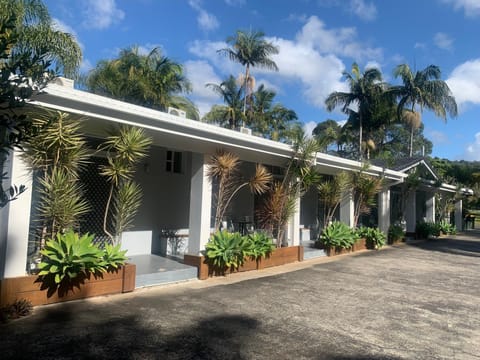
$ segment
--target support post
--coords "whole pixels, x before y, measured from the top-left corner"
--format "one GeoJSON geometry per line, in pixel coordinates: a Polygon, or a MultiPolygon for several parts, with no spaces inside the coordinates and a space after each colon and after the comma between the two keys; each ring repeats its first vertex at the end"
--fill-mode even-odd
{"type": "Polygon", "coordinates": [[[32,195],[32,175],[27,166],[20,156],[20,152],[15,151],[10,153],[6,163],[5,168],[9,177],[3,184],[4,188],[8,188],[12,185],[25,185],[27,190],[20,195],[16,200],[12,201],[0,211],[0,279],[25,275],[26,271],[30,218],[32,195]]]}
{"type": "Polygon", "coordinates": [[[346,224],[350,227],[354,227],[354,204],[353,195],[351,191],[347,191],[342,198],[340,205],[340,221],[345,223],[346,224]]]}
{"type": "Polygon", "coordinates": [[[378,222],[379,228],[382,232],[387,233],[391,223],[390,214],[390,189],[386,189],[378,194],[378,222]]]}
{"type": "Polygon", "coordinates": [[[410,191],[407,196],[405,214],[404,213],[407,228],[406,229],[407,233],[415,233],[416,225],[416,192],[414,191],[410,191]]]}
{"type": "Polygon", "coordinates": [[[296,200],[295,207],[295,211],[290,220],[288,226],[289,245],[294,246],[300,245],[300,197],[297,197],[296,200]]]}
{"type": "Polygon", "coordinates": [[[210,237],[211,223],[212,184],[207,175],[208,167],[208,155],[192,153],[192,172],[191,183],[190,202],[189,225],[189,253],[199,255],[201,251],[205,249],[205,245],[210,237]]]}
{"type": "Polygon", "coordinates": [[[462,199],[457,199],[455,203],[455,225],[458,231],[460,231],[464,230],[463,227],[463,204],[462,199]]]}
{"type": "Polygon", "coordinates": [[[427,193],[426,204],[426,221],[429,222],[435,222],[435,193],[427,193]]]}

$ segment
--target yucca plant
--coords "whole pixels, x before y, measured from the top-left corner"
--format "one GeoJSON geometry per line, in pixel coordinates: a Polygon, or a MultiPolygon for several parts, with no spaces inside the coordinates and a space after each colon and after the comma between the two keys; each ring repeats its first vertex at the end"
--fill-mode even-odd
{"type": "Polygon", "coordinates": [[[79,181],[79,174],[89,157],[89,153],[84,136],[80,134],[80,121],[72,118],[68,114],[60,112],[45,111],[38,113],[32,118],[33,135],[24,143],[24,159],[30,167],[39,177],[38,186],[33,190],[40,194],[39,203],[37,208],[38,212],[40,232],[44,234],[41,243],[48,237],[52,238],[57,233],[69,228],[77,226],[79,218],[89,210],[89,206],[82,196],[82,188],[79,181]]]}
{"type": "Polygon", "coordinates": [[[376,195],[381,191],[383,184],[383,178],[370,175],[366,172],[369,168],[367,163],[361,170],[350,175],[349,185],[351,188],[354,201],[354,220],[353,225],[356,226],[361,215],[370,213],[372,207],[375,206],[376,200],[376,195]]]}
{"type": "Polygon", "coordinates": [[[317,185],[318,196],[321,201],[324,208],[324,214],[323,225],[325,226],[329,224],[333,219],[335,213],[338,207],[341,202],[344,195],[349,186],[349,180],[348,176],[344,171],[334,176],[326,178],[317,185]]]}
{"type": "Polygon", "coordinates": [[[210,179],[217,181],[218,185],[218,189],[215,198],[216,202],[215,225],[215,229],[218,230],[230,203],[236,194],[244,187],[248,187],[253,194],[259,195],[264,193],[268,190],[268,186],[272,179],[271,175],[264,166],[257,164],[254,175],[249,179],[243,178],[239,173],[238,168],[241,162],[237,156],[227,151],[219,150],[210,158],[208,174],[210,179]]]}
{"type": "Polygon", "coordinates": [[[109,238],[112,244],[116,244],[120,242],[120,237],[122,232],[129,228],[141,202],[141,188],[131,180],[134,175],[135,167],[142,158],[146,157],[151,141],[146,135],[143,129],[135,127],[122,127],[117,134],[108,137],[100,149],[106,151],[108,164],[101,167],[101,175],[105,176],[110,184],[110,188],[104,214],[103,227],[105,233],[109,238]],[[108,223],[109,218],[113,219],[113,223],[108,223]]]}

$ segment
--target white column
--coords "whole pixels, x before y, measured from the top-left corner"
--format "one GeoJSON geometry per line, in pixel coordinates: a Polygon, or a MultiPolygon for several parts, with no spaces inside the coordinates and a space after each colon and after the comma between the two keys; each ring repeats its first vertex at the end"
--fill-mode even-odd
{"type": "Polygon", "coordinates": [[[415,232],[416,224],[416,193],[415,191],[411,191],[407,196],[405,214],[404,213],[407,228],[406,231],[410,233],[414,233],[415,232]]]}
{"type": "Polygon", "coordinates": [[[462,231],[463,229],[463,211],[462,207],[463,207],[462,199],[458,199],[455,203],[455,225],[457,229],[457,231],[462,231]]]}
{"type": "Polygon", "coordinates": [[[26,271],[30,217],[32,190],[32,176],[26,165],[22,160],[18,151],[16,151],[10,154],[5,168],[9,177],[4,184],[4,188],[8,188],[11,185],[25,185],[27,190],[19,195],[18,199],[12,201],[0,211],[0,223],[1,227],[0,234],[0,278],[16,277],[25,275],[26,271]]]}
{"type": "Polygon", "coordinates": [[[197,255],[203,250],[210,237],[212,189],[211,182],[207,175],[208,165],[208,155],[192,153],[192,166],[191,185],[190,202],[189,225],[189,253],[197,255]]]}
{"type": "Polygon", "coordinates": [[[390,214],[390,190],[386,189],[378,194],[378,223],[379,229],[385,233],[387,233],[391,223],[390,214]]]}
{"type": "Polygon", "coordinates": [[[429,222],[435,222],[435,193],[426,193],[426,221],[429,222]]]}
{"type": "Polygon", "coordinates": [[[289,245],[294,246],[300,245],[300,197],[297,197],[295,205],[295,211],[290,220],[288,224],[288,234],[289,240],[288,238],[289,245]]]}
{"type": "Polygon", "coordinates": [[[351,227],[353,227],[354,221],[354,203],[353,196],[351,192],[352,191],[348,191],[342,198],[340,205],[340,221],[345,223],[346,224],[351,227]]]}

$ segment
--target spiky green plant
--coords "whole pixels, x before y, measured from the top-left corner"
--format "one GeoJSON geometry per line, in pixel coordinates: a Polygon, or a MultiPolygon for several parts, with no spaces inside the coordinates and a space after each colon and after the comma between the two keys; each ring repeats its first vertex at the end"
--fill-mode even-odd
{"type": "Polygon", "coordinates": [[[105,234],[109,237],[112,244],[119,243],[121,233],[127,229],[131,224],[133,219],[139,208],[141,199],[141,188],[131,180],[134,175],[135,167],[142,158],[146,157],[151,141],[146,135],[143,129],[135,127],[124,127],[120,129],[118,134],[109,136],[100,149],[106,151],[108,164],[101,167],[101,174],[107,178],[110,184],[110,189],[105,209],[103,225],[105,234]],[[113,224],[108,224],[109,216],[113,219],[113,224]]]}
{"type": "Polygon", "coordinates": [[[205,246],[207,260],[210,262],[221,271],[224,272],[229,268],[236,269],[244,263],[245,259],[249,254],[249,243],[247,238],[242,236],[238,233],[230,233],[225,230],[215,232],[211,237],[209,241],[205,246]]]}
{"type": "Polygon", "coordinates": [[[344,171],[334,176],[326,178],[317,185],[317,189],[319,198],[322,202],[324,209],[324,217],[323,221],[324,227],[331,222],[336,211],[345,193],[349,186],[349,180],[348,176],[344,171]]]}
{"type": "Polygon", "coordinates": [[[222,150],[219,150],[210,158],[208,174],[209,178],[218,182],[218,189],[215,198],[216,202],[215,225],[215,229],[218,230],[230,203],[234,197],[242,188],[247,187],[250,189],[251,193],[259,195],[265,193],[268,189],[268,185],[272,182],[272,177],[265,167],[257,164],[254,175],[248,179],[243,178],[239,173],[238,169],[240,162],[238,157],[230,152],[222,150]]]}
{"type": "Polygon", "coordinates": [[[324,246],[331,247],[335,247],[342,248],[346,249],[351,247],[355,243],[358,238],[358,236],[356,232],[343,222],[334,221],[325,228],[323,230],[321,235],[319,239],[323,244],[324,246]]]}
{"type": "Polygon", "coordinates": [[[68,114],[60,112],[53,112],[45,110],[36,114],[32,120],[32,124],[34,136],[29,137],[24,146],[24,158],[32,170],[39,174],[39,186],[33,191],[38,191],[40,198],[38,208],[38,215],[40,219],[39,226],[48,237],[54,237],[57,232],[61,232],[68,228],[77,226],[79,218],[89,210],[89,206],[82,196],[82,188],[79,181],[79,174],[90,155],[87,146],[85,138],[80,132],[81,125],[79,120],[74,119],[68,114]]]}

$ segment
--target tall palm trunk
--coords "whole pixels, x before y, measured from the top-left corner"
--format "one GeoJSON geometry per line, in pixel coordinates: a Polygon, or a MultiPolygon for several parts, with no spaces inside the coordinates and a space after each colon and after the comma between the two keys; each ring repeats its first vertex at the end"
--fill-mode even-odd
{"type": "Polygon", "coordinates": [[[359,137],[359,161],[362,161],[363,159],[362,145],[363,139],[363,134],[362,117],[360,113],[359,115],[359,132],[360,130],[359,137]]]}
{"type": "Polygon", "coordinates": [[[244,93],[245,91],[244,102],[243,111],[244,119],[242,119],[242,126],[244,126],[244,120],[246,116],[247,96],[248,98],[249,92],[248,82],[249,80],[249,64],[247,64],[246,67],[244,83],[244,93]]]}

